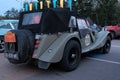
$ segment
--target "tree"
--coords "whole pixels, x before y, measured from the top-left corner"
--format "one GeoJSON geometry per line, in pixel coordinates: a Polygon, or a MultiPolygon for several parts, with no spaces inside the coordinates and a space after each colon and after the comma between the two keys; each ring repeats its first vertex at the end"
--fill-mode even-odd
{"type": "Polygon", "coordinates": [[[4,14],[5,14],[5,18],[8,19],[18,19],[19,15],[19,11],[13,8],[11,10],[7,10],[4,14]]]}
{"type": "Polygon", "coordinates": [[[4,18],[2,17],[4,16],[0,15],[0,20],[4,18]]]}
{"type": "Polygon", "coordinates": [[[118,2],[118,0],[76,0],[78,1],[74,4],[76,5],[73,5],[74,9],[77,9],[79,13],[86,17],[88,17],[92,18],[92,19],[95,23],[99,23],[98,24],[103,26],[106,25],[116,24],[116,21],[119,21],[117,20],[116,19],[116,16],[120,16],[119,15],[120,10],[116,9],[119,7],[120,7],[119,4],[117,8],[116,6],[116,5],[118,2]]]}
{"type": "Polygon", "coordinates": [[[115,12],[116,7],[116,3],[119,1],[115,0],[98,0],[100,5],[96,10],[96,14],[98,15],[99,20],[99,24],[104,25],[108,25],[115,24],[115,16],[114,15],[116,11],[115,12]]]}
{"type": "Polygon", "coordinates": [[[120,2],[116,4],[116,6],[115,11],[116,11],[114,15],[116,19],[116,23],[120,23],[120,2]]]}

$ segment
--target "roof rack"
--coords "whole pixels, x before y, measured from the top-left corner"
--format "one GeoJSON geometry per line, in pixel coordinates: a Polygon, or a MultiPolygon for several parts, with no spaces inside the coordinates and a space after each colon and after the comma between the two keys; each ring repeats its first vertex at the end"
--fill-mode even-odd
{"type": "Polygon", "coordinates": [[[25,12],[30,11],[34,11],[41,10],[47,8],[69,8],[71,12],[72,10],[72,0],[58,0],[60,1],[56,0],[39,0],[37,1],[30,1],[32,2],[25,1],[24,4],[24,10],[25,12]],[[67,6],[66,7],[66,5],[67,5],[67,6]]]}

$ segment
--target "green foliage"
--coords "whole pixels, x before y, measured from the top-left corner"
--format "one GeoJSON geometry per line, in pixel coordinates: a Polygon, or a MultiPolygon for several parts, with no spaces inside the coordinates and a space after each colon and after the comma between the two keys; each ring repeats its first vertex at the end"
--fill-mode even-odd
{"type": "Polygon", "coordinates": [[[4,14],[4,16],[0,16],[0,20],[3,19],[18,19],[19,18],[19,14],[21,11],[22,10],[19,11],[14,8],[10,9],[12,10],[7,10],[4,14]]]}
{"type": "Polygon", "coordinates": [[[116,11],[114,15],[117,21],[115,22],[120,23],[120,3],[117,3],[116,6],[115,11],[116,11]]]}
{"type": "Polygon", "coordinates": [[[19,11],[13,8],[12,9],[5,12],[5,18],[10,19],[18,19],[19,15],[19,11]]]}
{"type": "Polygon", "coordinates": [[[116,10],[116,6],[117,0],[101,0],[102,2],[99,7],[99,8],[96,9],[96,14],[98,15],[99,23],[99,24],[106,25],[116,24],[116,19],[114,15],[116,12],[115,8],[116,10]]]}
{"type": "Polygon", "coordinates": [[[86,17],[88,17],[92,18],[93,21],[98,24],[103,26],[106,25],[114,25],[118,23],[120,23],[119,20],[120,22],[120,3],[118,3],[118,0],[77,0],[77,2],[73,5],[74,9],[78,10],[78,12],[82,15],[86,17]]]}

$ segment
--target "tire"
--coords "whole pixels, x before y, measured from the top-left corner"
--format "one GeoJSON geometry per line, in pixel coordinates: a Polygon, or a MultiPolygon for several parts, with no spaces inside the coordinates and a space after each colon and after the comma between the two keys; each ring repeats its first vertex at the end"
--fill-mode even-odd
{"type": "Polygon", "coordinates": [[[34,38],[34,34],[32,33],[28,30],[27,31],[25,30],[22,31],[27,35],[27,37],[29,44],[29,54],[28,52],[29,58],[26,63],[29,65],[34,64],[35,60],[35,59],[32,58],[33,53],[34,49],[35,39],[34,38]]]}
{"type": "Polygon", "coordinates": [[[108,35],[105,45],[101,48],[101,52],[105,54],[108,53],[109,53],[111,46],[111,40],[109,36],[108,35]]]}
{"type": "Polygon", "coordinates": [[[28,53],[28,48],[27,44],[28,44],[26,36],[27,35],[22,32],[23,31],[18,30],[16,31],[12,31],[15,33],[17,42],[15,43],[6,43],[6,48],[5,53],[6,51],[8,55],[9,53],[12,54],[16,54],[17,56],[16,60],[15,58],[12,58],[8,57],[9,62],[15,64],[26,62],[26,61],[28,58],[26,53],[28,53]]]}
{"type": "Polygon", "coordinates": [[[74,40],[70,40],[66,45],[64,50],[63,57],[59,65],[61,66],[59,67],[65,71],[71,71],[77,68],[80,62],[81,52],[81,48],[78,42],[74,40]]]}
{"type": "Polygon", "coordinates": [[[14,64],[23,63],[24,63],[28,62],[31,58],[33,56],[31,56],[33,52],[34,44],[35,40],[34,42],[34,35],[32,34],[33,33],[27,30],[11,30],[14,34],[15,32],[16,38],[16,43],[6,43],[5,45],[5,49],[7,50],[5,50],[7,54],[17,55],[17,58],[12,57],[14,58],[8,57],[8,59],[9,61],[14,64]]]}
{"type": "Polygon", "coordinates": [[[116,36],[115,37],[115,32],[110,32],[112,37],[113,40],[116,36]]]}

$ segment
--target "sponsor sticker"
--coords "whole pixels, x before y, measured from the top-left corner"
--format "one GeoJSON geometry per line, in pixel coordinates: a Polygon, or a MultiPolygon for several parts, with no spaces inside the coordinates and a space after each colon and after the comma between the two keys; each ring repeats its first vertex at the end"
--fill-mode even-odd
{"type": "Polygon", "coordinates": [[[92,43],[91,42],[90,35],[88,34],[86,34],[85,39],[85,45],[88,46],[92,43]]]}

